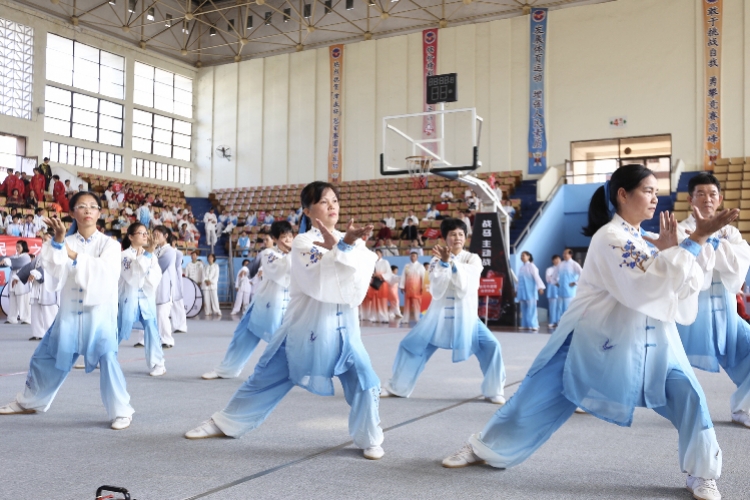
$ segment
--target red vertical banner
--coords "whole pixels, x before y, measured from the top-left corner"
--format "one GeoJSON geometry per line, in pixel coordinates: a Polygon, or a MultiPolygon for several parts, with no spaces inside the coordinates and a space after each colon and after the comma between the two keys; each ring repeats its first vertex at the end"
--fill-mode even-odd
{"type": "Polygon", "coordinates": [[[336,184],[342,181],[342,130],[343,76],[344,44],[329,46],[331,86],[331,119],[328,162],[328,182],[336,184]]]}
{"type": "Polygon", "coordinates": [[[721,101],[720,91],[721,73],[722,27],[723,4],[722,0],[703,0],[703,12],[705,81],[705,92],[704,169],[713,170],[717,160],[721,154],[720,113],[721,101]]]}
{"type": "MultiPolygon", "coordinates": [[[[423,63],[424,81],[423,85],[424,97],[424,112],[435,111],[435,105],[431,105],[427,104],[426,88],[427,78],[437,74],[438,38],[438,28],[423,30],[423,63]]],[[[436,137],[436,120],[434,115],[432,116],[425,116],[423,120],[423,139],[432,139],[436,137]]],[[[426,147],[435,152],[434,143],[428,143],[426,147]]]]}

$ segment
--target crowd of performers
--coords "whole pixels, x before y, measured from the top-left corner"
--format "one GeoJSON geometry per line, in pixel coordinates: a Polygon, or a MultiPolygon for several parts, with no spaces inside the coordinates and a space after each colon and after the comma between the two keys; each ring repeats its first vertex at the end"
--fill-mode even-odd
{"type": "MultiPolygon", "coordinates": [[[[501,405],[480,432],[472,433],[463,447],[443,460],[443,467],[457,468],[484,463],[500,468],[514,467],[529,457],[579,408],[607,422],[630,427],[635,407],[651,408],[677,428],[679,467],[687,474],[686,485],[696,499],[720,499],[716,481],[721,474],[722,456],[702,389],[692,369],[725,370],[737,388],[730,401],[732,422],[750,428],[750,326],[737,315],[734,296],[750,266],[750,248],[732,225],[740,210],[721,210],[721,185],[711,173],[701,173],[690,180],[689,198],[694,214],[678,224],[671,213],[661,214],[659,234],[642,231],[641,223],[655,216],[658,183],[652,171],[640,165],[623,166],[592,196],[585,234],[592,237],[584,269],[577,265],[568,250],[546,272],[546,287],[528,252],[523,255],[517,295],[526,329],[537,329],[535,302],[538,293],[546,289],[555,306],[549,320],[557,326],[515,394],[505,403],[505,370],[499,341],[477,317],[477,295],[482,267],[478,256],[463,249],[468,227],[459,219],[443,219],[440,229],[445,243],[436,246],[426,271],[414,253],[399,279],[383,256],[367,249],[364,240],[374,228],[349,222],[344,233],[336,230],[340,210],[336,186],[314,181],[301,191],[304,216],[296,238],[289,223],[272,225],[270,242],[259,258],[261,280],[251,277],[249,261],[238,272],[236,312],[244,312],[221,364],[201,377],[207,380],[237,377],[262,339],[268,344],[251,374],[222,409],[185,435],[188,439],[241,436],[260,426],[294,385],[326,397],[334,394],[333,377],[339,377],[350,410],[349,433],[366,458],[376,460],[384,456],[378,401],[383,397],[411,397],[426,362],[438,348],[451,350],[454,363],[476,356],[483,374],[481,393],[488,402],[501,405]],[[360,318],[382,321],[405,316],[412,326],[398,347],[390,380],[381,385],[360,337],[360,318]],[[419,320],[427,279],[432,302],[419,320]],[[403,315],[392,292],[402,288],[406,299],[403,315]]],[[[71,201],[75,224],[68,233],[58,220],[47,221],[53,232],[32,272],[37,308],[60,306],[31,360],[25,389],[0,414],[45,412],[79,355],[84,358],[87,373],[100,366],[102,398],[115,430],[130,426],[133,412],[116,354],[119,342],[127,338],[135,321],[143,326],[148,368],[153,376],[164,375],[164,336],[158,320],[169,316],[174,296],[166,285],[177,270],[167,231],[155,230],[152,238],[142,225],[131,225],[124,249],[95,230],[99,199],[91,193],[80,193],[71,201]]],[[[193,258],[184,273],[209,287],[217,279],[193,258]]]]}

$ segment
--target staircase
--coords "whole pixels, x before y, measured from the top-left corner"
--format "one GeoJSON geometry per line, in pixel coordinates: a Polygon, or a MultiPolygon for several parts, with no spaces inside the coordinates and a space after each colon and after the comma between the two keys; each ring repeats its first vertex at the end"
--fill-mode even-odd
{"type": "MultiPolygon", "coordinates": [[[[209,210],[213,206],[211,202],[208,198],[189,197],[185,199],[190,206],[196,222],[196,226],[200,233],[199,247],[203,248],[207,248],[207,241],[205,235],[205,230],[203,222],[203,217],[209,210]]],[[[228,255],[224,247],[224,243],[227,237],[226,235],[222,235],[218,240],[218,241],[214,248],[214,252],[217,257],[228,255]]]]}
{"type": "Polygon", "coordinates": [[[521,199],[520,214],[512,223],[510,230],[510,245],[517,243],[518,238],[539,208],[542,203],[537,201],[537,197],[536,180],[521,181],[523,182],[513,191],[512,198],[521,199]]]}

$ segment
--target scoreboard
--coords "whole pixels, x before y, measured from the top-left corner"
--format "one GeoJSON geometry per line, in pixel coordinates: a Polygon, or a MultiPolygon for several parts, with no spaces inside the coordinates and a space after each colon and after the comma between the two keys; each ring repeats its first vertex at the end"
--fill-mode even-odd
{"type": "Polygon", "coordinates": [[[426,88],[426,104],[435,104],[443,102],[456,102],[458,97],[457,94],[457,73],[451,73],[450,74],[436,75],[427,77],[426,88]]]}

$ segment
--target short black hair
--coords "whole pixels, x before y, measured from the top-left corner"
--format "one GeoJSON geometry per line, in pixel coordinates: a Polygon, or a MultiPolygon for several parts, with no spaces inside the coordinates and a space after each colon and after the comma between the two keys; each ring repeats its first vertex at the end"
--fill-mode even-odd
{"type": "Polygon", "coordinates": [[[163,225],[159,225],[155,227],[154,227],[152,231],[157,231],[164,235],[168,243],[170,242],[170,237],[171,239],[172,234],[170,229],[163,225]]]}
{"type": "Polygon", "coordinates": [[[285,220],[281,220],[275,221],[271,224],[270,232],[274,239],[277,239],[284,234],[289,233],[293,233],[293,229],[291,224],[285,220]]]}
{"type": "Polygon", "coordinates": [[[18,239],[17,244],[20,244],[22,248],[22,252],[20,253],[29,253],[29,250],[27,242],[23,240],[19,240],[18,239]]]}
{"type": "MultiPolygon", "coordinates": [[[[55,174],[52,177],[52,179],[56,179],[58,180],[60,179],[59,175],[55,174]]],[[[11,172],[10,170],[9,172],[11,172]]]]}
{"type": "Polygon", "coordinates": [[[560,255],[556,254],[554,254],[551,259],[552,260],[556,259],[560,259],[561,261],[561,259],[560,255]]]}
{"type": "Polygon", "coordinates": [[[719,180],[715,177],[713,173],[709,172],[701,172],[691,178],[688,183],[688,193],[691,197],[695,189],[698,185],[715,185],[721,194],[721,186],[719,180]]]}
{"type": "Polygon", "coordinates": [[[533,263],[533,256],[530,252],[526,251],[522,251],[521,254],[521,255],[526,254],[528,257],[529,258],[529,262],[533,263]]]}
{"type": "Polygon", "coordinates": [[[466,224],[462,220],[454,218],[446,218],[441,222],[440,229],[443,238],[447,238],[448,234],[452,231],[458,229],[462,230],[465,237],[468,232],[466,224]]]}
{"type": "Polygon", "coordinates": [[[250,264],[250,260],[248,259],[244,259],[242,262],[242,266],[246,266],[246,265],[250,264]]]}
{"type": "Polygon", "coordinates": [[[43,162],[49,161],[49,158],[48,157],[44,157],[43,160],[43,162]]]}
{"type": "Polygon", "coordinates": [[[394,265],[391,266],[391,271],[394,272],[398,271],[398,266],[394,265]]]}

